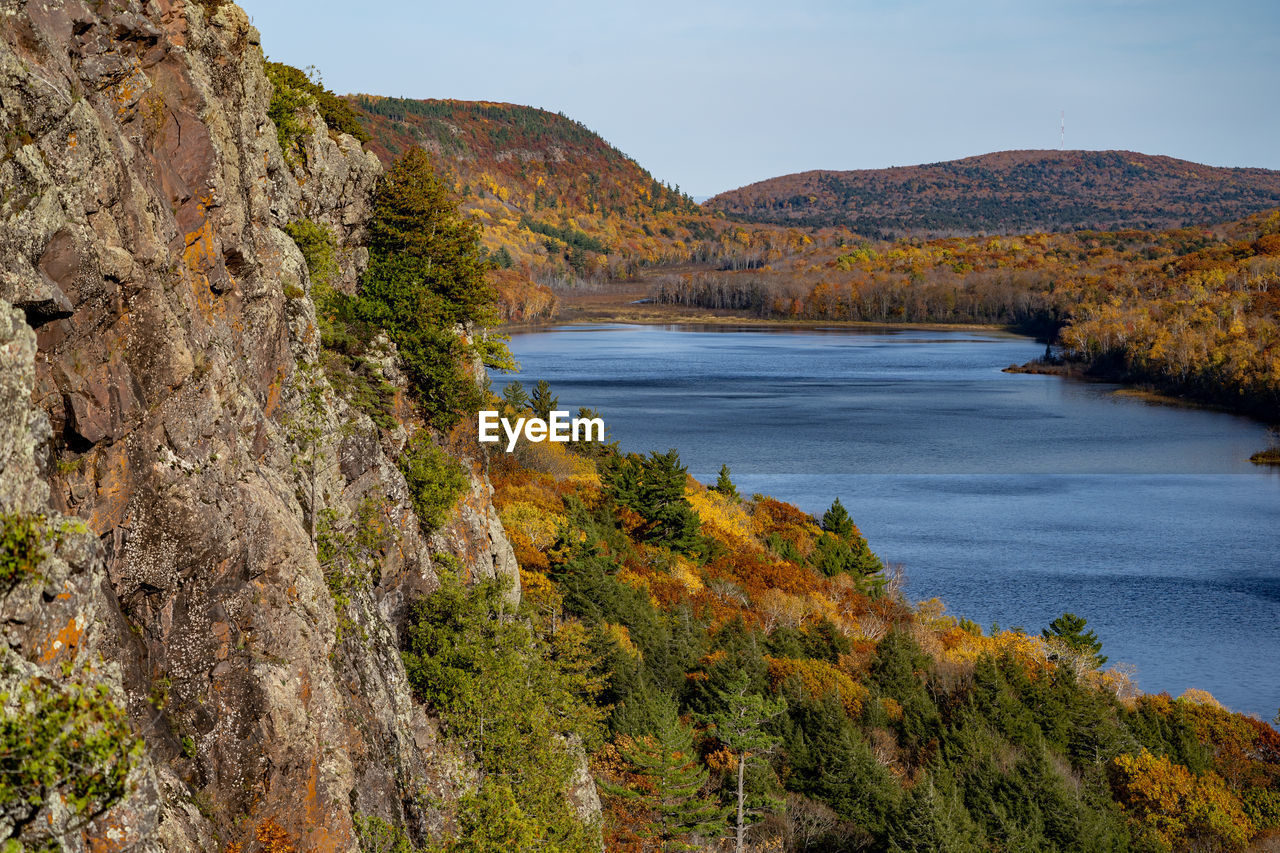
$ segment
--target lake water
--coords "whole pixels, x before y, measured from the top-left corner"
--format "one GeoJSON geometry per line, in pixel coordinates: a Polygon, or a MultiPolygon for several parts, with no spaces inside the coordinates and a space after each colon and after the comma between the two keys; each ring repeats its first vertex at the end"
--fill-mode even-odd
{"type": "MultiPolygon", "coordinates": [[[[1141,689],[1178,695],[1190,686],[1208,690],[1229,707],[1271,719],[1280,704],[1280,475],[1248,463],[1248,456],[1266,445],[1266,430],[1252,421],[1223,414],[1153,405],[1114,394],[1117,386],[1001,372],[1003,367],[1039,356],[1044,348],[1028,338],[983,331],[777,330],[614,325],[565,327],[511,336],[526,388],[545,377],[564,408],[595,407],[625,451],[678,449],[691,474],[710,483],[726,463],[741,493],[764,492],[819,514],[838,496],[882,559],[905,564],[910,598],[943,598],[950,612],[978,621],[1037,632],[1065,610],[1087,618],[1112,661],[1136,664],[1141,689]]],[[[511,379],[497,374],[495,388],[511,379]]]]}

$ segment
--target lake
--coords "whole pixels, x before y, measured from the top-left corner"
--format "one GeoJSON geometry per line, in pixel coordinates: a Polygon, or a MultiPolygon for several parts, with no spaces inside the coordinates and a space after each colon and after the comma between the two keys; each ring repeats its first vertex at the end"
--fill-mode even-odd
{"type": "MultiPolygon", "coordinates": [[[[1118,386],[1000,371],[1043,354],[1043,344],[1000,332],[590,325],[514,334],[510,343],[526,387],[547,378],[564,409],[596,408],[625,451],[678,449],[692,476],[711,483],[725,463],[742,494],[766,493],[819,514],[838,496],[882,560],[904,564],[911,599],[942,598],[950,613],[1035,633],[1066,610],[1086,618],[1112,661],[1136,664],[1141,689],[1178,695],[1190,686],[1208,690],[1230,708],[1271,718],[1280,706],[1280,476],[1247,460],[1267,443],[1266,429],[1253,421],[1219,413],[1155,405],[1114,393],[1118,386]]],[[[494,375],[495,389],[512,378],[494,375]]]]}

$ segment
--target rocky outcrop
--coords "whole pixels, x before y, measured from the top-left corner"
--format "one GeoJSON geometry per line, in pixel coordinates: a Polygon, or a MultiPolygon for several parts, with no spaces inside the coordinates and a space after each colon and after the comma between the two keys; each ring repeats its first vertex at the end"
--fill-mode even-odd
{"type": "Polygon", "coordinates": [[[436,586],[432,550],[451,549],[474,574],[519,577],[479,467],[472,464],[472,490],[455,520],[430,543],[420,530],[394,457],[405,431],[386,432],[336,397],[318,369],[318,338],[306,264],[282,226],[304,217],[328,226],[337,237],[342,285],[351,286],[366,260],[359,246],[378,164],[353,138],[327,132],[317,113],[299,161],[286,163],[266,111],[270,97],[257,34],[240,8],[220,1],[30,2],[0,8],[0,125],[7,129],[0,158],[0,301],[0,332],[0,472],[5,506],[79,517],[88,528],[51,554],[42,607],[4,601],[9,646],[25,661],[38,659],[59,619],[77,641],[49,660],[96,667],[145,742],[128,798],[106,816],[62,839],[66,849],[222,850],[265,829],[284,833],[299,850],[355,850],[357,816],[375,816],[421,834],[441,827],[442,809],[475,775],[410,696],[398,651],[397,626],[411,597],[436,586]],[[354,524],[374,524],[383,534],[376,544],[344,557],[354,524]]]}
{"type": "MultiPolygon", "coordinates": [[[[29,730],[39,717],[70,710],[54,724],[72,739],[101,733],[110,739],[111,748],[87,774],[118,767],[127,775],[125,785],[132,793],[126,805],[100,816],[101,801],[92,801],[79,811],[68,798],[74,792],[65,775],[37,751],[22,770],[43,770],[2,780],[24,796],[0,807],[0,839],[13,835],[32,847],[61,838],[65,849],[82,850],[84,837],[140,838],[158,823],[159,800],[156,770],[146,754],[130,754],[127,743],[112,736],[127,732],[120,707],[126,702],[119,667],[104,657],[107,634],[102,625],[113,600],[106,589],[106,569],[101,543],[77,520],[48,512],[48,489],[41,470],[50,433],[46,416],[29,403],[35,377],[36,336],[19,310],[0,299],[0,521],[6,541],[0,549],[0,716],[17,723],[10,733],[41,743],[40,735],[29,730]],[[26,524],[38,552],[25,558],[12,538],[26,524]],[[102,715],[120,717],[118,731],[102,726],[102,715]],[[23,790],[42,778],[47,787],[40,790],[23,790]]],[[[15,743],[0,744],[0,752],[11,758],[15,743]]],[[[6,774],[12,774],[17,765],[6,762],[6,774]]]]}

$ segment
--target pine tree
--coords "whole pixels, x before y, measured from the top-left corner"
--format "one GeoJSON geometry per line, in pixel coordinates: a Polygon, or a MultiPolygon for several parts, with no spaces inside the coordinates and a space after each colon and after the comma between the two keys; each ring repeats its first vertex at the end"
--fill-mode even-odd
{"type": "Polygon", "coordinates": [[[494,293],[486,275],[487,267],[479,241],[480,228],[459,211],[457,201],[447,183],[436,174],[428,154],[413,147],[388,169],[375,193],[367,240],[369,264],[361,279],[359,295],[346,310],[362,323],[384,330],[396,345],[418,401],[435,427],[451,427],[463,413],[476,411],[481,403],[481,392],[466,369],[476,355],[491,367],[510,363],[510,356],[501,345],[480,345],[455,333],[459,324],[491,325],[495,317],[493,310],[494,293]]]}
{"type": "Polygon", "coordinates": [[[664,545],[674,550],[689,551],[701,542],[699,519],[684,494],[688,470],[680,464],[678,452],[673,449],[664,454],[653,452],[648,458],[633,454],[615,460],[604,472],[613,500],[636,511],[647,522],[637,535],[645,541],[664,545]]]}
{"type": "Polygon", "coordinates": [[[971,839],[972,825],[961,804],[943,796],[936,788],[933,779],[926,776],[913,787],[891,825],[889,847],[890,853],[963,853],[977,849],[971,839]]]}
{"type": "Polygon", "coordinates": [[[1047,629],[1042,630],[1042,636],[1046,639],[1059,641],[1072,651],[1091,662],[1095,669],[1105,664],[1108,658],[1100,654],[1102,644],[1093,631],[1084,631],[1087,620],[1068,612],[1054,620],[1047,629]]]}
{"type": "Polygon", "coordinates": [[[641,778],[641,783],[634,787],[602,783],[604,790],[611,795],[640,801],[655,817],[650,831],[662,850],[694,850],[702,848],[698,840],[718,835],[725,826],[725,812],[714,800],[702,793],[710,774],[700,762],[693,747],[693,730],[680,721],[674,701],[666,698],[654,712],[655,729],[651,734],[623,743],[620,754],[641,778]]]}
{"type": "Polygon", "coordinates": [[[850,516],[837,497],[832,505],[824,514],[822,520],[822,529],[844,539],[849,539],[856,535],[856,528],[850,516]]]}
{"type": "Polygon", "coordinates": [[[552,394],[549,383],[545,380],[539,380],[534,389],[530,402],[535,416],[544,420],[549,420],[552,411],[556,410],[559,404],[558,397],[552,394]]]}
{"type": "Polygon", "coordinates": [[[722,464],[716,484],[712,489],[725,496],[736,500],[740,497],[735,485],[730,478],[730,470],[727,464],[722,464]]]}
{"type": "Polygon", "coordinates": [[[507,405],[516,413],[522,412],[530,406],[530,398],[519,381],[513,381],[503,388],[503,398],[507,405]]]}
{"type": "Polygon", "coordinates": [[[765,811],[778,809],[782,802],[769,796],[758,797],[754,807],[747,808],[746,772],[749,764],[763,767],[770,776],[774,773],[766,757],[777,745],[780,739],[764,730],[765,724],[785,711],[787,703],[782,699],[769,700],[759,694],[749,692],[749,681],[740,674],[726,690],[717,691],[723,708],[702,718],[709,725],[711,733],[736,754],[736,773],[735,850],[740,853],[744,850],[746,825],[765,811]]]}

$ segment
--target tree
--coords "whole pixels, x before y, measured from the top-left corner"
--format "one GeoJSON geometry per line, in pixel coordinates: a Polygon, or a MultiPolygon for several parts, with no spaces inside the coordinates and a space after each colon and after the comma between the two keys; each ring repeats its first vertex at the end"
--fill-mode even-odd
{"type": "Polygon", "coordinates": [[[654,711],[654,731],[640,738],[623,739],[618,751],[639,778],[634,786],[601,784],[607,794],[638,801],[654,814],[651,832],[664,850],[699,850],[696,839],[720,834],[725,822],[725,812],[713,799],[702,794],[710,774],[695,755],[692,729],[680,721],[674,701],[666,697],[654,711]]]}
{"type": "Polygon", "coordinates": [[[723,708],[702,717],[712,734],[734,753],[736,758],[736,789],[735,846],[737,853],[744,851],[746,824],[765,810],[776,809],[780,804],[777,800],[767,797],[754,808],[747,808],[746,773],[749,762],[763,766],[771,776],[772,770],[766,758],[781,739],[765,731],[765,724],[785,711],[786,703],[784,699],[769,700],[759,694],[749,692],[749,682],[745,676],[739,675],[727,689],[718,691],[723,708]]]}
{"type": "Polygon", "coordinates": [[[1243,847],[1255,832],[1238,798],[1215,773],[1196,774],[1162,756],[1155,756],[1145,750],[1137,755],[1125,754],[1115,757],[1108,768],[1108,774],[1117,800],[1145,847],[1152,849],[1238,849],[1243,847]]]}
{"type": "Polygon", "coordinates": [[[491,255],[491,261],[496,269],[508,269],[512,267],[514,262],[509,251],[504,245],[491,255]]]}
{"type": "Polygon", "coordinates": [[[716,484],[713,489],[723,495],[730,498],[737,499],[740,497],[735,485],[730,478],[730,470],[727,464],[722,464],[716,484]]]}
{"type": "Polygon", "coordinates": [[[413,147],[389,168],[376,190],[368,233],[369,263],[350,311],[359,321],[384,330],[396,345],[416,398],[436,427],[451,427],[463,413],[477,410],[482,400],[480,390],[468,372],[470,361],[477,356],[489,366],[510,365],[510,355],[500,343],[468,334],[470,325],[490,325],[494,320],[493,293],[479,240],[480,227],[461,214],[451,190],[435,171],[426,152],[413,147]]]}
{"type": "Polygon", "coordinates": [[[516,413],[520,413],[530,406],[530,398],[519,381],[513,381],[503,388],[503,397],[506,404],[516,413]]]}
{"type": "Polygon", "coordinates": [[[1102,644],[1093,631],[1084,631],[1087,620],[1068,612],[1053,621],[1047,629],[1042,630],[1042,636],[1046,639],[1060,642],[1068,649],[1077,654],[1097,668],[1105,664],[1108,658],[1099,654],[1102,644]]]}
{"type": "Polygon", "coordinates": [[[546,420],[550,420],[551,412],[557,409],[559,405],[558,397],[552,394],[549,383],[545,380],[538,380],[530,400],[532,409],[536,417],[546,420]]]}
{"type": "Polygon", "coordinates": [[[699,519],[684,494],[688,471],[680,464],[677,451],[673,449],[664,454],[654,452],[647,458],[633,453],[608,463],[603,473],[614,501],[633,510],[641,516],[643,523],[636,531],[638,538],[676,550],[689,551],[701,542],[699,519]]]}
{"type": "Polygon", "coordinates": [[[812,560],[814,565],[827,576],[849,573],[868,578],[867,591],[874,596],[882,594],[885,582],[882,562],[870,549],[865,539],[860,533],[846,509],[837,498],[823,516],[821,522],[824,534],[818,539],[812,560]]]}
{"type": "Polygon", "coordinates": [[[957,853],[978,849],[972,840],[973,827],[962,804],[938,791],[931,777],[927,776],[913,787],[903,803],[901,809],[892,822],[889,849],[892,853],[957,853]]]}
{"type": "Polygon", "coordinates": [[[461,849],[503,849],[504,838],[523,838],[529,824],[545,849],[586,850],[597,847],[591,830],[580,822],[564,793],[573,779],[577,760],[570,744],[576,734],[590,748],[597,740],[604,711],[595,700],[602,685],[586,668],[585,632],[566,623],[549,637],[529,620],[511,618],[498,581],[484,581],[469,589],[447,571],[441,571],[439,589],[414,603],[405,631],[402,658],[412,694],[437,712],[454,744],[471,753],[485,780],[479,799],[462,804],[461,824],[466,827],[465,815],[470,808],[478,823],[495,822],[482,845],[461,849]]]}
{"type": "Polygon", "coordinates": [[[822,528],[826,531],[844,539],[850,539],[857,535],[857,529],[848,513],[837,497],[822,518],[822,528]]]}

